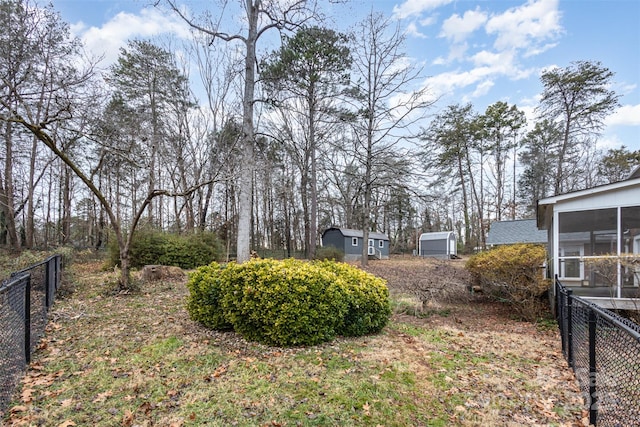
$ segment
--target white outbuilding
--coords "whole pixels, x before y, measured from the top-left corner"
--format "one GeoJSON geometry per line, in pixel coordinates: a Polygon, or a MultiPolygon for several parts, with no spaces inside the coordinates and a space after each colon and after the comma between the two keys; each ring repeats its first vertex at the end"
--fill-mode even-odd
{"type": "Polygon", "coordinates": [[[422,233],[419,240],[419,255],[423,257],[450,258],[453,258],[457,256],[457,247],[456,236],[453,231],[445,231],[441,232],[422,233]]]}

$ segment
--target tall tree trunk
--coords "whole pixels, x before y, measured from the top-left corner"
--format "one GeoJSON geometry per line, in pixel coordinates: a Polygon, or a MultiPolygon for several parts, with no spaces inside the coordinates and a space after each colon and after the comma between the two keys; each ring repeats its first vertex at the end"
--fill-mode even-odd
{"type": "Polygon", "coordinates": [[[311,84],[308,97],[309,103],[309,121],[308,125],[309,129],[310,171],[310,180],[309,184],[310,196],[310,201],[309,234],[307,243],[308,247],[308,259],[315,259],[316,246],[318,236],[317,223],[317,212],[318,208],[317,191],[317,182],[316,135],[316,120],[315,122],[316,107],[314,102],[315,98],[314,92],[315,88],[311,84]]]}
{"type": "Polygon", "coordinates": [[[62,207],[61,218],[61,244],[66,245],[70,243],[71,237],[71,176],[70,172],[66,166],[62,165],[61,176],[62,174],[61,196],[62,207]]]}
{"type": "Polygon", "coordinates": [[[309,194],[308,190],[309,186],[308,181],[308,172],[304,170],[301,171],[300,186],[300,194],[302,205],[303,214],[304,230],[304,250],[306,258],[310,258],[311,222],[308,196],[309,194]]]}
{"type": "Polygon", "coordinates": [[[38,142],[35,136],[32,141],[31,153],[29,165],[28,188],[28,195],[25,230],[25,239],[24,246],[27,248],[33,248],[34,244],[35,222],[35,213],[34,211],[35,207],[34,202],[35,180],[35,174],[37,150],[37,146],[38,142]]]}
{"type": "Polygon", "coordinates": [[[242,144],[242,155],[243,159],[239,179],[239,211],[237,241],[237,261],[241,263],[250,260],[251,217],[252,213],[252,182],[255,168],[254,137],[254,127],[253,123],[255,80],[256,45],[258,35],[257,30],[260,0],[245,5],[248,9],[248,35],[245,41],[246,46],[245,67],[245,79],[243,99],[242,144]]]}
{"type": "Polygon", "coordinates": [[[211,183],[207,185],[204,199],[201,203],[199,211],[199,223],[198,225],[201,231],[204,231],[206,228],[206,223],[209,205],[213,196],[214,185],[215,184],[211,183]]]}
{"type": "Polygon", "coordinates": [[[462,158],[458,157],[458,172],[461,180],[460,183],[462,191],[463,199],[463,211],[464,229],[465,227],[464,236],[464,245],[468,253],[469,252],[471,243],[471,223],[469,213],[469,199],[466,180],[464,178],[464,169],[462,161],[462,158]]]}
{"type": "Polygon", "coordinates": [[[21,243],[17,231],[15,219],[14,185],[13,180],[13,126],[11,122],[7,122],[5,129],[5,153],[4,178],[4,184],[0,190],[0,205],[5,217],[5,225],[9,244],[11,248],[17,251],[21,251],[21,243]]]}
{"type": "Polygon", "coordinates": [[[556,171],[556,174],[554,182],[554,195],[561,194],[565,189],[563,188],[564,178],[564,165],[565,159],[569,144],[571,126],[572,122],[568,119],[565,124],[563,135],[562,145],[558,155],[556,171]]]}

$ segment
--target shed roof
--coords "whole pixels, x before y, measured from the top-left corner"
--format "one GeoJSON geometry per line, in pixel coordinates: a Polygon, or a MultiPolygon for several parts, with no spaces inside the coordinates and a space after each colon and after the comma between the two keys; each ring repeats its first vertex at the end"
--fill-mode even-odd
{"type": "Polygon", "coordinates": [[[492,223],[488,233],[486,243],[492,245],[523,243],[547,243],[548,238],[546,231],[537,229],[536,219],[526,219],[522,220],[500,221],[492,223]]]}
{"type": "MultiPolygon", "coordinates": [[[[330,230],[334,229],[335,230],[339,230],[343,236],[348,237],[356,237],[363,238],[363,231],[359,230],[344,228],[334,227],[330,227],[332,228],[327,229],[323,234],[330,230]]],[[[389,239],[387,235],[383,233],[375,232],[369,232],[369,239],[375,239],[388,241],[389,239]]]]}
{"type": "Polygon", "coordinates": [[[434,232],[424,233],[420,235],[420,241],[438,240],[442,240],[449,239],[452,234],[453,234],[455,238],[455,235],[453,231],[444,231],[440,232],[434,232]]]}

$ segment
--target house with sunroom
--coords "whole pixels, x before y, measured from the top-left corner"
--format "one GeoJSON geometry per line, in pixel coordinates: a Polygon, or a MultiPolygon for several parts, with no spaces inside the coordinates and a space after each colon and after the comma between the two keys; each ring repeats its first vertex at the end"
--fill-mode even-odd
{"type": "Polygon", "coordinates": [[[626,180],[592,188],[540,199],[537,204],[537,227],[548,232],[549,265],[552,276],[557,276],[560,283],[573,290],[574,294],[584,297],[606,308],[631,309],[640,309],[640,234],[640,167],[637,167],[626,180]]]}
{"type": "MultiPolygon", "coordinates": [[[[332,246],[338,248],[344,253],[345,261],[361,261],[364,243],[362,230],[357,230],[345,228],[332,227],[325,230],[322,235],[322,242],[323,246],[332,246]]],[[[389,259],[389,239],[386,234],[377,232],[369,232],[368,239],[366,243],[368,256],[372,258],[383,259],[389,259]]]]}

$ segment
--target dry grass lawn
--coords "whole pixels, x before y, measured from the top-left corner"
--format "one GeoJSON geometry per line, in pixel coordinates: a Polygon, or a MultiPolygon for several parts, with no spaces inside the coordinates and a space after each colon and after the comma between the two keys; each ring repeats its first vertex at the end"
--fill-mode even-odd
{"type": "MultiPolygon", "coordinates": [[[[419,316],[406,309],[412,305],[410,298],[394,293],[395,315],[380,335],[341,340],[315,347],[283,349],[248,342],[235,334],[210,331],[191,321],[183,307],[187,293],[183,280],[144,283],[140,294],[108,296],[103,289],[109,274],[101,272],[99,262],[73,266],[75,293],[55,303],[48,331],[10,411],[3,417],[5,426],[202,426],[295,426],[299,425],[338,426],[344,425],[375,426],[486,426],[583,425],[583,402],[572,373],[562,356],[556,328],[514,320],[505,306],[479,299],[463,303],[434,304],[419,316]]],[[[425,274],[432,265],[428,261],[404,260],[379,261],[375,268],[382,270],[391,265],[412,269],[417,274],[425,274]]]]}

